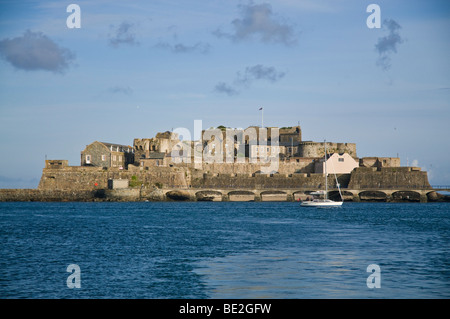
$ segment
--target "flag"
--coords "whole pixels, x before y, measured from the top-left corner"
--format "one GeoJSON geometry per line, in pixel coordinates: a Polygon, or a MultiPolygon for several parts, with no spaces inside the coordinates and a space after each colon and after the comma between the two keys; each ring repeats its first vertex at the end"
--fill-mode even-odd
{"type": "Polygon", "coordinates": [[[264,109],[262,108],[262,107],[258,109],[260,110],[264,109]]]}

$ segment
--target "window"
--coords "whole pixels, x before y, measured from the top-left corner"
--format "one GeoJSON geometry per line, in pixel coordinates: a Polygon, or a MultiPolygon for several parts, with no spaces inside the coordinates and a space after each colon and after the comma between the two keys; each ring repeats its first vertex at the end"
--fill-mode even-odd
{"type": "Polygon", "coordinates": [[[101,158],[102,161],[106,161],[106,155],[102,155],[101,158]]]}
{"type": "Polygon", "coordinates": [[[119,162],[123,161],[122,160],[122,156],[120,154],[119,156],[119,162]]]}
{"type": "Polygon", "coordinates": [[[113,161],[116,161],[116,155],[113,155],[113,161]]]}
{"type": "Polygon", "coordinates": [[[90,164],[91,162],[91,155],[86,155],[86,164],[90,164]]]}
{"type": "Polygon", "coordinates": [[[344,158],[339,158],[338,161],[340,162],[344,162],[344,158]]]}

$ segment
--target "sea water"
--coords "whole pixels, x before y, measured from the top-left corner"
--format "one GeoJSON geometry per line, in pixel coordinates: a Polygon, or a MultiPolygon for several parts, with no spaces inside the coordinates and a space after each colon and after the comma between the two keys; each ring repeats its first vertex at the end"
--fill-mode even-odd
{"type": "Polygon", "coordinates": [[[327,209],[300,207],[299,202],[92,202],[42,203],[38,202],[0,203],[0,298],[170,298],[280,298],[450,298],[450,203],[344,203],[343,207],[327,209]],[[376,273],[372,272],[371,264],[379,267],[376,273]]]}

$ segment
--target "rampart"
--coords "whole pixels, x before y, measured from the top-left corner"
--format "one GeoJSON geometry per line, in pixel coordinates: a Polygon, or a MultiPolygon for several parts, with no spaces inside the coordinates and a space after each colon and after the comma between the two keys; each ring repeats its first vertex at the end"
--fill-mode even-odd
{"type": "MultiPolygon", "coordinates": [[[[299,157],[323,157],[325,153],[324,143],[315,142],[309,141],[300,142],[299,149],[299,157]]],[[[326,142],[327,147],[327,151],[329,154],[336,153],[347,153],[351,156],[357,158],[356,147],[356,143],[340,143],[326,142]]]]}
{"type": "MultiPolygon", "coordinates": [[[[0,201],[137,201],[148,200],[152,201],[175,200],[225,200],[229,201],[252,200],[293,200],[304,199],[312,191],[325,189],[323,174],[296,172],[295,165],[281,163],[279,172],[271,174],[263,174],[256,170],[258,165],[248,164],[226,164],[202,164],[198,170],[194,165],[179,165],[147,169],[131,165],[128,170],[109,168],[48,165],[43,169],[41,180],[37,189],[0,189],[0,201]],[[126,181],[120,189],[110,189],[113,181],[126,181]]],[[[431,187],[428,181],[427,173],[412,167],[358,167],[349,174],[336,175],[345,200],[362,201],[395,201],[399,200],[422,201],[439,201],[443,199],[431,187]]],[[[331,197],[338,195],[335,178],[331,174],[328,179],[328,186],[331,197]]]]}
{"type": "Polygon", "coordinates": [[[348,185],[348,189],[371,189],[375,188],[382,189],[403,188],[410,189],[431,189],[428,179],[427,172],[421,171],[420,168],[410,167],[391,167],[381,168],[378,170],[375,168],[365,168],[359,167],[352,172],[350,181],[348,185]]]}

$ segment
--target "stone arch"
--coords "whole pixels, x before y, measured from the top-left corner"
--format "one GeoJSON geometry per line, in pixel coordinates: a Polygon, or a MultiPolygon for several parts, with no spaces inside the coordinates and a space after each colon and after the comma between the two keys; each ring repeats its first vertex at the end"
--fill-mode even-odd
{"type": "Polygon", "coordinates": [[[416,202],[420,202],[420,200],[421,194],[415,191],[399,191],[392,193],[392,197],[393,201],[399,201],[416,202]]]}
{"type": "Polygon", "coordinates": [[[270,191],[264,191],[259,194],[264,195],[265,195],[278,194],[276,195],[283,194],[287,194],[286,192],[277,190],[272,191],[268,190],[270,191]]]}
{"type": "Polygon", "coordinates": [[[359,193],[359,197],[361,201],[373,201],[380,202],[387,201],[387,195],[385,192],[379,191],[363,191],[359,193]]]}
{"type": "Polygon", "coordinates": [[[228,194],[228,199],[231,201],[254,201],[255,199],[255,195],[253,192],[249,191],[230,191],[228,194]]]}
{"type": "Polygon", "coordinates": [[[184,191],[174,190],[175,191],[170,191],[166,193],[166,195],[167,199],[171,200],[180,201],[186,201],[191,200],[191,197],[189,193],[184,191]]]}
{"type": "Polygon", "coordinates": [[[292,193],[292,196],[294,201],[302,201],[307,199],[308,197],[308,195],[304,192],[306,191],[296,191],[292,193]]]}
{"type": "Polygon", "coordinates": [[[227,194],[230,195],[256,195],[253,192],[244,190],[238,190],[236,191],[231,191],[227,194]]]}
{"type": "MultiPolygon", "coordinates": [[[[329,191],[328,196],[329,199],[337,201],[341,201],[341,197],[340,196],[339,191],[329,191]]],[[[342,195],[342,196],[344,199],[344,201],[352,201],[353,199],[353,193],[352,193],[348,191],[341,191],[342,195]]]]}
{"type": "Polygon", "coordinates": [[[275,190],[273,191],[264,191],[260,193],[261,199],[261,201],[286,201],[287,199],[287,193],[283,191],[275,190]]]}
{"type": "Polygon", "coordinates": [[[206,191],[199,191],[195,194],[197,201],[222,201],[222,193],[218,191],[208,190],[204,190],[206,191]]]}

